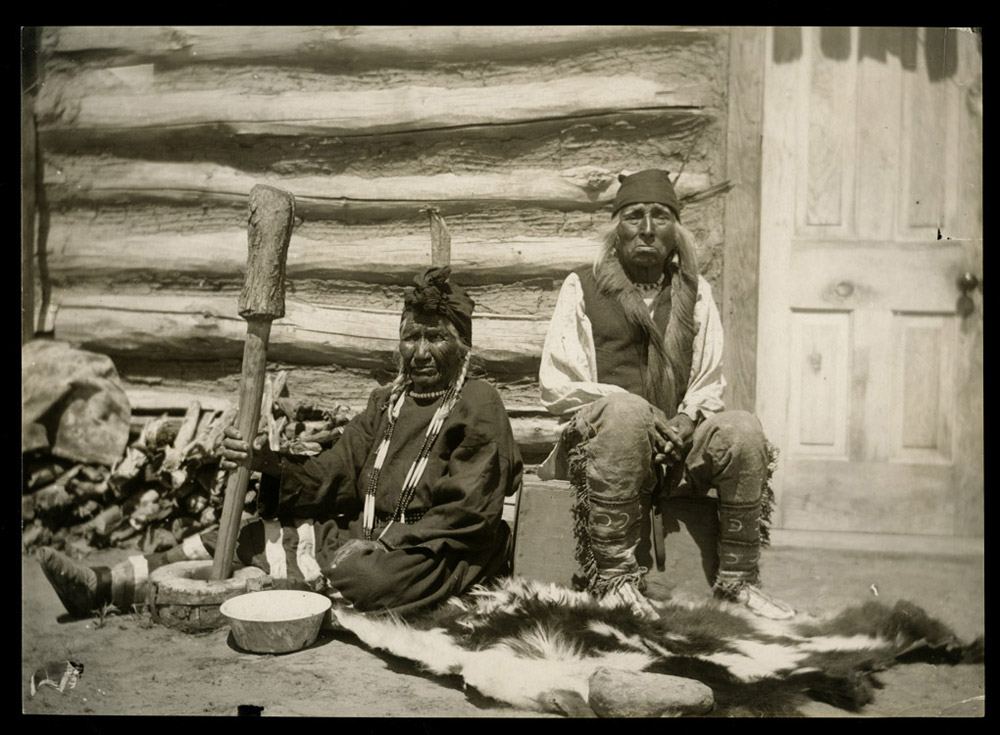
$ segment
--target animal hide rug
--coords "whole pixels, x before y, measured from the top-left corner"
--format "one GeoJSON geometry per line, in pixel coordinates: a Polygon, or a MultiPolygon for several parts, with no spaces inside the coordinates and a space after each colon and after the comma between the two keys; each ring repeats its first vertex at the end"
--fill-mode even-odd
{"type": "Polygon", "coordinates": [[[984,638],[963,644],[948,627],[904,600],[891,607],[874,600],[823,619],[800,614],[787,622],[759,619],[738,606],[712,600],[697,603],[653,602],[661,616],[657,621],[642,620],[626,608],[603,608],[588,594],[519,578],[507,578],[490,587],[477,588],[421,617],[406,620],[334,608],[336,620],[366,645],[412,661],[430,674],[460,676],[466,688],[521,709],[591,716],[590,677],[600,669],[656,673],[697,680],[713,690],[713,716],[796,716],[802,704],[814,699],[854,712],[873,700],[879,671],[902,662],[973,663],[984,662],[984,638]]]}

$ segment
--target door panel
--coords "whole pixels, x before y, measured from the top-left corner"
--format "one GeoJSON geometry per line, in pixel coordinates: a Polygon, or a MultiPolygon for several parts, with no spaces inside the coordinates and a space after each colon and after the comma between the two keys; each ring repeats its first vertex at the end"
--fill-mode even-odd
{"type": "Polygon", "coordinates": [[[982,172],[981,55],[972,34],[922,29],[804,29],[797,53],[774,47],[776,35],[769,33],[765,81],[757,411],[770,437],[783,452],[776,483],[778,525],[788,529],[982,535],[982,292],[973,290],[974,308],[969,316],[957,312],[959,276],[968,271],[982,278],[982,172]]]}
{"type": "Polygon", "coordinates": [[[952,414],[955,402],[951,364],[955,349],[954,318],[916,314],[895,314],[893,321],[893,400],[890,415],[894,419],[890,429],[892,461],[922,463],[950,463],[952,459],[951,434],[952,414]]]}
{"type": "Polygon", "coordinates": [[[795,454],[819,454],[846,459],[847,434],[846,393],[847,389],[849,314],[833,312],[794,311],[791,320],[791,360],[795,370],[790,374],[789,433],[789,448],[795,454]]]}

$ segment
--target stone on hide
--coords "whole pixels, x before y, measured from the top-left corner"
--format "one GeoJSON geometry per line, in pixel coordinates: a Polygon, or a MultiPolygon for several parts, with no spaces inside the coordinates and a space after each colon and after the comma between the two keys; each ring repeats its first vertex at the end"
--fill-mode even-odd
{"type": "Polygon", "coordinates": [[[676,676],[644,672],[634,672],[600,667],[591,676],[589,682],[589,704],[596,714],[602,717],[655,717],[691,714],[703,714],[711,711],[714,705],[714,695],[710,688],[698,681],[676,676]]]}

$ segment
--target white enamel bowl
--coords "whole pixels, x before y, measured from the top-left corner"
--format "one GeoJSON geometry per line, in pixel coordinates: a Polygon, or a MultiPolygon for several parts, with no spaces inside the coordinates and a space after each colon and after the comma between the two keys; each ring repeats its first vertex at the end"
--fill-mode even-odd
{"type": "Polygon", "coordinates": [[[228,619],[235,643],[243,650],[259,653],[283,653],[299,650],[312,644],[316,639],[324,619],[332,604],[328,597],[312,592],[292,590],[266,590],[236,596],[224,602],[219,611],[228,619]]]}

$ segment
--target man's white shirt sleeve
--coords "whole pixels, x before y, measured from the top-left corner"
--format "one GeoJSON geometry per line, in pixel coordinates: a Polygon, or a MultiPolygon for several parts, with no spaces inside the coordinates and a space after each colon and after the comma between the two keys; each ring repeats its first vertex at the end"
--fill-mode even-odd
{"type": "Polygon", "coordinates": [[[584,312],[584,301],[581,283],[576,273],[570,273],[562,285],[548,329],[542,353],[539,378],[542,405],[552,413],[558,415],[570,413],[611,393],[626,392],[620,386],[597,382],[597,364],[591,322],[584,312]]]}
{"type": "Polygon", "coordinates": [[[697,423],[701,420],[724,410],[723,393],[726,383],[722,370],[723,348],[724,341],[721,319],[713,298],[710,284],[700,276],[694,317],[698,331],[694,340],[691,372],[687,391],[678,408],[678,413],[684,413],[697,423]]]}

